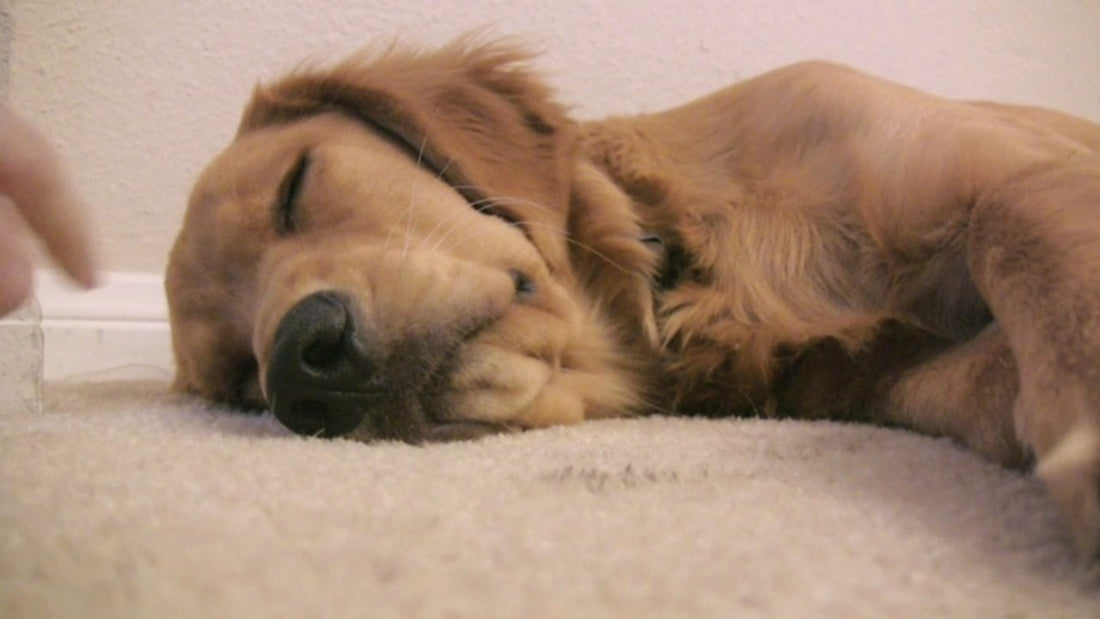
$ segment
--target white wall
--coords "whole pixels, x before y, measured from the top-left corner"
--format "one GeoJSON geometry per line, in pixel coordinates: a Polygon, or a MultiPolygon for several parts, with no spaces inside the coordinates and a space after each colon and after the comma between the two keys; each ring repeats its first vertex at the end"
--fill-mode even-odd
{"type": "Polygon", "coordinates": [[[547,51],[541,65],[563,99],[584,117],[661,108],[780,64],[812,56],[839,60],[948,96],[992,98],[1052,106],[1100,120],[1100,0],[940,0],[876,1],[838,0],[480,0],[326,0],[16,0],[11,85],[11,102],[48,132],[68,158],[77,183],[93,208],[109,269],[160,271],[181,217],[189,186],[203,165],[229,139],[254,80],[273,76],[309,54],[325,59],[394,35],[405,41],[439,42],[475,25],[494,24],[497,32],[524,35],[547,51]]]}

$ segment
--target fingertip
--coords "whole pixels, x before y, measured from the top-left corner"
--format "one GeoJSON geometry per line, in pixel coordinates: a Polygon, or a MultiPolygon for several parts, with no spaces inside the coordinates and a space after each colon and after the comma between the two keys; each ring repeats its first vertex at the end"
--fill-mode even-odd
{"type": "Polygon", "coordinates": [[[59,199],[51,205],[51,210],[62,215],[40,230],[44,244],[57,265],[65,272],[74,283],[85,289],[92,289],[98,287],[100,283],[94,228],[89,220],[87,209],[68,191],[63,191],[59,199]]]}
{"type": "Polygon", "coordinates": [[[89,269],[75,276],[75,280],[83,289],[90,290],[98,288],[102,285],[102,279],[97,269],[89,269]]]}
{"type": "Polygon", "coordinates": [[[62,255],[54,255],[62,268],[72,281],[80,287],[87,290],[98,288],[101,284],[101,277],[95,261],[91,256],[91,252],[84,248],[83,250],[62,252],[62,255]]]}

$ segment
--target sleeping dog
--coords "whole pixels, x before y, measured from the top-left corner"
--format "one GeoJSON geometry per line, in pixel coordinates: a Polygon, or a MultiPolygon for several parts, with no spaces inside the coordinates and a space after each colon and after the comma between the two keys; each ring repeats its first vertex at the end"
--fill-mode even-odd
{"type": "Polygon", "coordinates": [[[256,89],[234,140],[199,178],[171,256],[166,281],[177,366],[176,389],[249,408],[269,408],[284,425],[301,434],[362,439],[443,440],[646,412],[840,419],[893,425],[951,437],[1005,466],[1034,466],[1065,514],[1083,557],[1100,553],[1100,126],[1050,110],[940,99],[830,63],[810,62],[782,68],[664,112],[586,122],[572,120],[528,67],[530,56],[514,46],[465,38],[438,50],[358,55],[325,69],[303,69],[256,89]]]}

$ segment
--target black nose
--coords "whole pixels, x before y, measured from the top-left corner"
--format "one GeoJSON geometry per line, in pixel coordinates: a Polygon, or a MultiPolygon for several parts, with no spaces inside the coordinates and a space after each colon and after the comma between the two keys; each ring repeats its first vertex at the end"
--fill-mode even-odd
{"type": "Polygon", "coordinates": [[[349,433],[361,424],[371,404],[372,395],[371,385],[377,373],[377,369],[356,332],[356,320],[346,298],[335,292],[326,291],[312,294],[299,301],[282,319],[275,333],[266,378],[269,403],[273,413],[286,427],[299,434],[333,437],[349,433]]]}

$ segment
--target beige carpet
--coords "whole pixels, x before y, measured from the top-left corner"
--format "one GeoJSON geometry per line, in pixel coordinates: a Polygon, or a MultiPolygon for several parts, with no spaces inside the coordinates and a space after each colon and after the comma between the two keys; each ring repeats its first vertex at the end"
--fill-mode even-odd
{"type": "Polygon", "coordinates": [[[119,381],[47,386],[45,414],[0,414],[0,617],[692,617],[948,617],[1001,618],[1100,617],[1100,576],[1075,567],[1053,511],[1036,481],[987,464],[948,442],[891,430],[823,423],[663,419],[619,420],[448,445],[363,444],[291,437],[268,417],[248,417],[163,395],[164,383],[119,381]]]}

